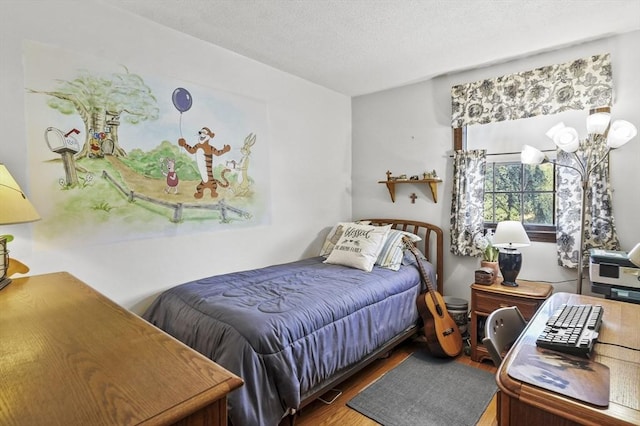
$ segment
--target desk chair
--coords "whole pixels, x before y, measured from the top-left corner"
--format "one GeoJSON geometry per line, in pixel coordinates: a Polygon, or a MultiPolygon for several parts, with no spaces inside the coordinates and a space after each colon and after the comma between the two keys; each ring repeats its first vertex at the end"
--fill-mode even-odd
{"type": "Polygon", "coordinates": [[[482,341],[483,344],[491,356],[496,367],[498,367],[502,361],[502,352],[514,343],[525,327],[526,321],[519,310],[516,306],[497,309],[488,316],[485,323],[485,336],[482,341]]]}

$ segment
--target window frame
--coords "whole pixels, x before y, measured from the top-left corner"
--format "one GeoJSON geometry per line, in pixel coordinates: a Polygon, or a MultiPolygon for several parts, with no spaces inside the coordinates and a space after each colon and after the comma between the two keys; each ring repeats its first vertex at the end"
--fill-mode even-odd
{"type": "MultiPolygon", "coordinates": [[[[553,202],[552,207],[554,218],[554,225],[522,224],[530,240],[534,242],[556,242],[556,234],[557,228],[555,224],[556,193],[557,189],[556,174],[556,164],[551,162],[552,166],[552,171],[553,181],[552,186],[553,202]]],[[[513,161],[492,161],[492,172],[495,164],[520,164],[521,168],[521,175],[524,176],[524,165],[513,161]]],[[[483,226],[484,230],[490,230],[495,231],[498,222],[490,222],[484,221],[483,226]]],[[[520,208],[522,208],[522,201],[524,199],[524,195],[533,191],[525,191],[522,187],[519,192],[520,196],[521,204],[520,208]]],[[[488,191],[494,194],[501,192],[497,191],[493,190],[494,191],[488,191]]],[[[522,220],[522,209],[520,210],[521,222],[522,220]]],[[[484,195],[487,191],[483,191],[483,198],[484,200],[484,195]]],[[[544,193],[549,191],[540,191],[544,193]]]]}

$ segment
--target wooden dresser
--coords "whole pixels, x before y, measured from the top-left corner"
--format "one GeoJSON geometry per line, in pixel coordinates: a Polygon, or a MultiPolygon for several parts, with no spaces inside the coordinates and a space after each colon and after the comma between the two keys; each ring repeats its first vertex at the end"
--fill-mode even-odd
{"type": "Polygon", "coordinates": [[[243,384],[241,379],[132,313],[124,309],[68,273],[62,272],[16,279],[0,292],[0,425],[139,425],[227,425],[226,395],[243,384]]]}

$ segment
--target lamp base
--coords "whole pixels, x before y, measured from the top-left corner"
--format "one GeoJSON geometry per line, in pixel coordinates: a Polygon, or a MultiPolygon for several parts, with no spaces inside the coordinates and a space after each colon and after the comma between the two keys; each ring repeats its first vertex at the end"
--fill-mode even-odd
{"type": "Polygon", "coordinates": [[[8,277],[1,280],[0,281],[0,290],[1,290],[12,282],[12,280],[8,277]]]}
{"type": "Polygon", "coordinates": [[[503,279],[502,285],[510,287],[518,287],[516,280],[522,265],[522,254],[516,249],[505,248],[500,250],[498,260],[499,266],[503,279]]]}

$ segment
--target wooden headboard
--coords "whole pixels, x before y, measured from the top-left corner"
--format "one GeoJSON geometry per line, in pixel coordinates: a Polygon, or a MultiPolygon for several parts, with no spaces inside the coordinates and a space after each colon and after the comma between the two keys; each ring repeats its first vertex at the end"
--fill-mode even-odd
{"type": "Polygon", "coordinates": [[[443,287],[443,249],[443,232],[441,228],[435,225],[424,222],[399,219],[361,219],[363,220],[370,221],[372,225],[380,226],[385,225],[392,225],[393,229],[410,232],[420,236],[423,240],[415,244],[421,250],[429,261],[433,264],[436,269],[437,291],[444,296],[443,287]]]}

